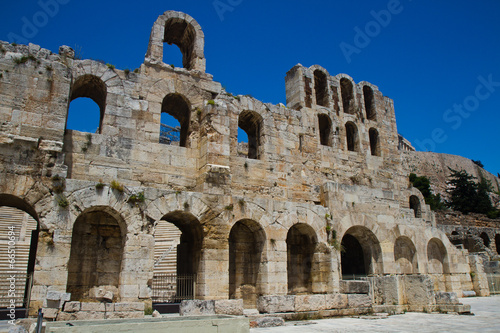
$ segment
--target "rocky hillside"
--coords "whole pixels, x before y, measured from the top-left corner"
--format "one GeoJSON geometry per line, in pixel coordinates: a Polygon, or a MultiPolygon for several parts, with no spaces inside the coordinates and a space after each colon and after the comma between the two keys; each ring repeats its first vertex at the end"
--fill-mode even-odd
{"type": "MultiPolygon", "coordinates": [[[[451,172],[449,168],[456,170],[464,170],[469,174],[479,179],[481,174],[491,182],[494,191],[499,191],[500,187],[500,179],[482,168],[478,166],[469,159],[460,156],[445,154],[429,152],[405,151],[401,151],[403,166],[408,175],[413,172],[419,176],[425,176],[429,178],[432,190],[435,194],[440,193],[443,198],[447,198],[446,190],[447,186],[446,182],[451,172]]],[[[493,195],[492,200],[493,204],[498,207],[500,205],[499,200],[499,196],[493,195]]]]}

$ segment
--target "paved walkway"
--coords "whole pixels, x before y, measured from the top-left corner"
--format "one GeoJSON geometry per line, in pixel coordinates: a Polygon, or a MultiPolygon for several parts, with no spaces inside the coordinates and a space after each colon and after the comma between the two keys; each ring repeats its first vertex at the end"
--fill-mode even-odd
{"type": "Polygon", "coordinates": [[[373,319],[375,316],[352,318],[347,317],[299,322],[287,322],[285,326],[280,327],[251,329],[251,333],[262,333],[266,332],[277,333],[285,332],[288,333],[298,332],[302,333],[335,332],[418,332],[422,333],[427,332],[500,332],[500,296],[492,296],[490,297],[481,297],[460,299],[460,302],[471,305],[471,310],[475,315],[428,314],[424,313],[409,313],[373,319]]]}

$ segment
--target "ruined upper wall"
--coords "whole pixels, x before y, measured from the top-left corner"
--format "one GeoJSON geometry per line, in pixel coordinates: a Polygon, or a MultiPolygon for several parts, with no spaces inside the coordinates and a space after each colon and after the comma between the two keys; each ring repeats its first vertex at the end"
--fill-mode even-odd
{"type": "Polygon", "coordinates": [[[234,96],[223,91],[220,84],[204,71],[203,42],[204,37],[200,27],[190,16],[176,12],[165,12],[154,24],[145,61],[138,71],[130,72],[112,68],[93,60],[75,60],[70,48],[61,48],[59,56],[33,45],[28,46],[1,44],[4,51],[0,53],[0,117],[5,153],[3,168],[17,174],[18,165],[39,163],[30,172],[40,176],[61,175],[74,179],[108,182],[116,178],[126,184],[156,187],[165,189],[198,191],[206,193],[273,197],[285,200],[321,202],[321,187],[329,182],[393,190],[396,200],[408,201],[397,193],[408,186],[401,165],[393,101],[381,94],[377,87],[367,82],[356,83],[346,74],[331,76],[320,66],[305,67],[298,65],[288,72],[286,82],[288,106],[266,104],[248,96],[234,96]],[[68,107],[71,101],[80,97],[89,97],[99,105],[101,112],[97,134],[66,130],[68,107]],[[160,144],[160,121],[162,112],[170,113],[181,122],[181,146],[160,144]],[[162,61],[162,42],[174,43],[179,46],[184,56],[184,68],[173,68],[162,61]],[[238,127],[249,133],[249,145],[243,151],[238,142],[238,127]],[[54,144],[49,157],[36,153],[47,139],[54,144]],[[31,142],[23,158],[16,157],[16,149],[26,146],[13,141],[31,142]]]}

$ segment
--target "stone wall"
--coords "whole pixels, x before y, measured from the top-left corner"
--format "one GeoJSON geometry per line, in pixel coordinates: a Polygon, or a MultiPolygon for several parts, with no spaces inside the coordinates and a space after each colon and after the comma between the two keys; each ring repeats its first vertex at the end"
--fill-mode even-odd
{"type": "Polygon", "coordinates": [[[136,72],[122,71],[92,60],[76,60],[70,47],[61,47],[58,55],[34,45],[24,46],[0,42],[0,204],[24,210],[36,220],[40,229],[34,276],[31,310],[46,306],[48,294],[72,292],[74,301],[99,298],[101,292],[116,303],[150,302],[154,268],[154,234],[160,219],[172,223],[182,232],[177,252],[177,273],[194,276],[197,282],[189,288],[193,298],[212,301],[242,298],[246,307],[258,307],[257,295],[315,299],[338,293],[343,278],[342,249],[344,237],[351,239],[362,274],[376,276],[407,273],[435,275],[435,290],[460,293],[472,287],[466,252],[453,247],[443,231],[437,229],[434,217],[419,191],[408,186],[407,173],[401,164],[393,102],[374,85],[364,81],[357,83],[346,74],[331,75],[322,67],[296,65],[286,75],[287,106],[266,104],[248,96],[232,96],[204,70],[203,33],[194,19],[183,13],[169,11],[160,16],[154,25],[145,61],[136,72]],[[69,103],[79,97],[90,97],[100,106],[99,131],[88,133],[65,129],[69,103]],[[160,119],[163,111],[179,119],[181,140],[177,146],[160,143],[160,119]],[[181,48],[184,58],[184,68],[172,68],[163,61],[161,35],[181,48]],[[237,144],[238,127],[248,132],[248,145],[237,144]]]}

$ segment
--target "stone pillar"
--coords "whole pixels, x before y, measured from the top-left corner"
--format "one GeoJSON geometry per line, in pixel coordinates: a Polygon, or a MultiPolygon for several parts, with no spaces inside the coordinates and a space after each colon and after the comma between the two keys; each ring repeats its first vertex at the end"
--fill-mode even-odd
{"type": "Polygon", "coordinates": [[[472,280],[474,290],[478,296],[488,296],[490,295],[486,272],[484,270],[483,264],[483,260],[480,256],[471,254],[469,256],[470,273],[472,280]]]}

